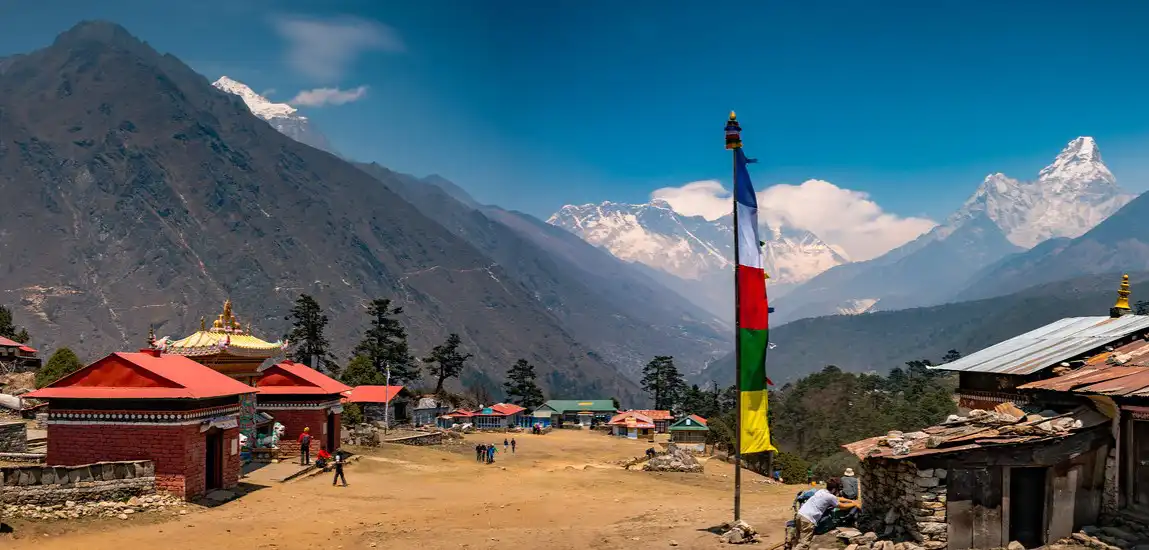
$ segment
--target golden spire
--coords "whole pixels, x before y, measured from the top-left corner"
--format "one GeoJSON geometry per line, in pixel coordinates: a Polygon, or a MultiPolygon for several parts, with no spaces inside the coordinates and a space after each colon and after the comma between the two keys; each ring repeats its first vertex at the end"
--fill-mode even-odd
{"type": "Polygon", "coordinates": [[[148,339],[147,340],[149,347],[154,346],[156,340],[153,326],[149,325],[148,339]]]}
{"type": "Polygon", "coordinates": [[[1129,298],[1131,293],[1128,274],[1124,274],[1118,292],[1118,298],[1114,306],[1114,309],[1126,310],[1130,310],[1129,298]]]}
{"type": "Polygon", "coordinates": [[[734,111],[731,111],[729,116],[729,120],[734,121],[732,120],[736,120],[736,115],[734,111]]]}
{"type": "Polygon", "coordinates": [[[201,316],[200,322],[201,320],[201,326],[200,330],[205,332],[206,328],[206,320],[204,316],[201,316]]]}

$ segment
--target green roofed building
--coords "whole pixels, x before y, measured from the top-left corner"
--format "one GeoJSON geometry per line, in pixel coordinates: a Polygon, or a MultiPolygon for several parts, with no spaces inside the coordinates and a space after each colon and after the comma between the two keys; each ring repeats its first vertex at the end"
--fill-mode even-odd
{"type": "Polygon", "coordinates": [[[709,430],[706,419],[696,415],[689,415],[672,424],[669,428],[672,442],[685,449],[697,452],[704,452],[707,436],[709,430]]]}
{"type": "Polygon", "coordinates": [[[555,427],[560,428],[565,424],[574,424],[585,428],[608,422],[618,411],[612,400],[551,400],[536,408],[534,416],[537,418],[550,412],[550,424],[555,427]]]}

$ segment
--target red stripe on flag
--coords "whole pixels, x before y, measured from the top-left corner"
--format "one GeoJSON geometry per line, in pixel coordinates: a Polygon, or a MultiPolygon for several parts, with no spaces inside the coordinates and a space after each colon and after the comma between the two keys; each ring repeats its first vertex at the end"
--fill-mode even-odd
{"type": "Polygon", "coordinates": [[[753,330],[768,330],[768,308],[765,284],[765,274],[763,269],[737,265],[738,300],[739,308],[738,328],[753,330]]]}

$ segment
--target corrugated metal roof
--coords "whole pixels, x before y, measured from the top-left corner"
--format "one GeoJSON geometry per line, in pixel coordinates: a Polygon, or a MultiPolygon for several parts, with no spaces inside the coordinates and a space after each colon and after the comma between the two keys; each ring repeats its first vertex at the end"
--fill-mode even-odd
{"type": "Polygon", "coordinates": [[[1038,389],[1117,397],[1137,397],[1149,395],[1149,367],[1141,366],[1087,366],[1058,377],[1039,381],[1020,386],[1019,389],[1038,389]]]}
{"type": "Polygon", "coordinates": [[[1116,318],[1106,316],[1065,318],[989,347],[947,364],[931,367],[938,370],[1026,375],[1039,371],[1136,333],[1149,330],[1149,316],[1139,315],[1128,315],[1116,318]]]}

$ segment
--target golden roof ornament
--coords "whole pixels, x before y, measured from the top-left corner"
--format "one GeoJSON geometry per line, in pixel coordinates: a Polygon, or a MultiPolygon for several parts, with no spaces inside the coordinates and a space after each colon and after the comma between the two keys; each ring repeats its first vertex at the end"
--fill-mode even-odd
{"type": "Polygon", "coordinates": [[[1124,274],[1119,288],[1117,301],[1110,311],[1111,317],[1115,318],[1124,315],[1132,313],[1129,300],[1131,294],[1128,274],[1124,274]]]}
{"type": "Polygon", "coordinates": [[[149,347],[154,347],[156,340],[153,326],[149,324],[149,329],[147,342],[149,347]]]}

